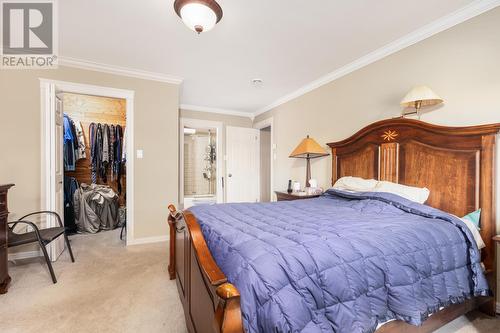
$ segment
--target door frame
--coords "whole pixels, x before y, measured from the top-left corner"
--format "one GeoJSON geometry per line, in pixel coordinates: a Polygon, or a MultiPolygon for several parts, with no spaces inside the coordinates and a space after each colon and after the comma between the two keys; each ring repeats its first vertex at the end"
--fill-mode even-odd
{"type": "MultiPolygon", "coordinates": [[[[127,229],[126,246],[133,244],[135,239],[134,230],[134,115],[134,91],[93,85],[39,78],[40,84],[41,111],[41,207],[45,210],[53,210],[56,202],[54,183],[55,174],[56,152],[54,133],[55,121],[55,96],[58,91],[69,93],[84,94],[105,97],[118,98],[126,100],[126,105],[127,149],[126,176],[127,180],[126,217],[127,229]]],[[[51,258],[56,257],[56,247],[53,241],[48,247],[51,258]]],[[[47,227],[57,226],[55,219],[47,219],[47,227]]]]}
{"type": "Polygon", "coordinates": [[[222,153],[222,144],[223,122],[205,120],[182,117],[179,120],[179,192],[179,202],[182,210],[184,207],[184,127],[186,126],[196,128],[212,128],[216,129],[216,162],[217,176],[216,193],[217,203],[223,203],[225,196],[225,187],[222,185],[224,172],[222,162],[224,157],[222,153]]]}
{"type": "MultiPolygon", "coordinates": [[[[253,128],[261,130],[264,128],[271,127],[270,134],[271,138],[270,161],[270,195],[271,201],[276,201],[274,193],[274,168],[275,154],[274,131],[274,121],[273,117],[268,118],[253,124],[253,128]]],[[[259,172],[259,181],[261,176],[259,172]]]]}

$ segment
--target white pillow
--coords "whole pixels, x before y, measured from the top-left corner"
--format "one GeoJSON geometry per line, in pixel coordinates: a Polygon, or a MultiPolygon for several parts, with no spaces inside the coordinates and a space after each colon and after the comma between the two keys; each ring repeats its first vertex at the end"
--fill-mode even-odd
{"type": "Polygon", "coordinates": [[[470,220],[465,218],[462,218],[456,217],[463,221],[471,232],[473,236],[479,250],[480,250],[486,247],[484,242],[476,226],[470,220]]]}
{"type": "Polygon", "coordinates": [[[386,192],[398,195],[412,201],[423,204],[428,198],[431,192],[426,188],[422,188],[407,186],[386,181],[379,181],[372,179],[366,179],[348,176],[340,178],[332,187],[335,189],[358,192],[386,192]]]}
{"type": "Polygon", "coordinates": [[[386,192],[398,195],[412,201],[422,204],[428,199],[430,193],[429,189],[425,188],[421,188],[403,185],[390,182],[386,181],[379,181],[375,189],[375,192],[386,192]]]}
{"type": "Polygon", "coordinates": [[[344,190],[358,192],[370,192],[374,191],[377,185],[378,181],[373,179],[363,179],[363,178],[347,176],[348,177],[343,177],[337,180],[333,186],[334,189],[344,190]]]}

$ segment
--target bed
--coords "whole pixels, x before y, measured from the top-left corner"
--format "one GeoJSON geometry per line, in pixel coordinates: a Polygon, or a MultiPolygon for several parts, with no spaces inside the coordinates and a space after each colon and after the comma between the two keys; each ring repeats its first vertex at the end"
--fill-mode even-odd
{"type": "Polygon", "coordinates": [[[180,212],[170,205],[170,278],[176,280],[189,332],[298,331],[408,332],[430,332],[459,316],[477,308],[490,315],[494,315],[496,285],[493,237],[495,233],[494,186],[495,138],[500,129],[500,124],[455,128],[438,126],[407,119],[390,119],[369,125],[346,140],[328,144],[332,150],[332,184],[346,175],[429,188],[431,193],[425,206],[413,204],[402,198],[385,194],[362,193],[357,196],[340,191],[328,191],[323,197],[299,202],[284,202],[265,204],[231,204],[180,212]],[[461,216],[482,208],[480,232],[486,246],[479,254],[463,224],[446,213],[461,216]],[[416,300],[413,306],[403,302],[404,298],[416,300]]]}

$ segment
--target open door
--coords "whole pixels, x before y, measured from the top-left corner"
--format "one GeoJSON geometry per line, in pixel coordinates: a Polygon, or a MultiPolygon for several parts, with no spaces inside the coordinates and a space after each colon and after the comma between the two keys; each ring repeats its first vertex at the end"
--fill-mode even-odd
{"type": "MultiPolygon", "coordinates": [[[[64,222],[64,184],[63,179],[64,175],[63,160],[63,111],[62,102],[57,98],[55,84],[45,84],[42,93],[42,103],[45,103],[45,107],[48,112],[48,116],[43,119],[43,137],[44,153],[42,157],[42,185],[45,190],[44,197],[42,197],[42,210],[56,211],[64,222]]],[[[52,261],[56,260],[64,250],[65,246],[62,234],[59,238],[47,246],[49,256],[52,261]]],[[[46,225],[41,227],[54,227],[59,226],[57,219],[51,216],[47,216],[46,225]]]]}
{"type": "Polygon", "coordinates": [[[226,134],[226,202],[258,202],[260,198],[260,180],[259,176],[260,162],[260,133],[259,129],[235,127],[227,127],[226,134]]]}
{"type": "MultiPolygon", "coordinates": [[[[63,139],[64,135],[63,114],[63,102],[57,97],[55,97],[55,117],[54,121],[55,125],[55,142],[54,181],[55,194],[54,211],[58,213],[64,224],[64,176],[63,153],[63,139]]],[[[62,235],[50,245],[50,252],[51,260],[54,261],[61,255],[65,248],[64,238],[62,235]]],[[[58,226],[58,221],[54,220],[51,221],[51,226],[58,226]]]]}

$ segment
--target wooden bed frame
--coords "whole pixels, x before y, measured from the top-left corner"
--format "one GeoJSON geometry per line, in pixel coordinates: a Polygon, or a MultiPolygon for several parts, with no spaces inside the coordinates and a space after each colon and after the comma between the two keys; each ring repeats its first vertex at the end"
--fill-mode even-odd
{"type": "MultiPolygon", "coordinates": [[[[495,141],[500,129],[500,123],[496,124],[468,127],[444,127],[413,120],[400,118],[376,122],[364,128],[346,140],[328,144],[332,150],[332,183],[342,176],[355,176],[389,181],[409,185],[430,188],[431,194],[426,204],[460,216],[481,208],[481,235],[486,245],[482,252],[482,260],[486,268],[486,274],[492,290],[496,295],[496,269],[494,257],[495,244],[492,240],[496,233],[495,210],[495,141]]],[[[192,333],[216,332],[231,333],[244,332],[240,306],[240,295],[236,287],[229,283],[210,253],[196,218],[189,210],[178,212],[174,206],[169,205],[170,215],[168,220],[170,227],[170,260],[169,271],[170,279],[176,279],[179,293],[184,309],[188,330],[192,333]]],[[[376,333],[417,332],[431,332],[461,315],[478,308],[489,315],[495,315],[495,297],[475,297],[462,304],[452,305],[431,316],[421,327],[415,327],[401,321],[392,321],[380,327],[376,333]]]]}

